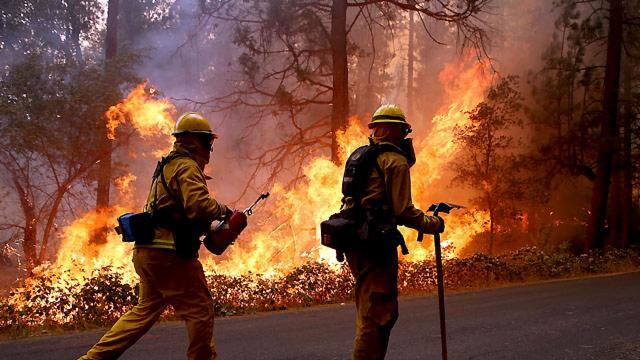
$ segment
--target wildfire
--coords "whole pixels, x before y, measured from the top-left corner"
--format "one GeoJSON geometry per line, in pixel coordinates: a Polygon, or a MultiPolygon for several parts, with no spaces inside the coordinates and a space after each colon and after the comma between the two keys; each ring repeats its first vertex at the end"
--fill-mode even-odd
{"type": "MultiPolygon", "coordinates": [[[[330,249],[320,246],[319,223],[338,211],[340,205],[341,183],[343,166],[337,166],[327,158],[315,158],[304,169],[305,181],[294,189],[286,189],[279,185],[274,186],[270,223],[276,226],[253,225],[230,250],[223,261],[208,260],[206,268],[227,274],[241,274],[249,271],[269,274],[299,265],[311,259],[335,262],[335,253],[330,249]]],[[[414,203],[423,208],[436,201],[458,201],[450,198],[451,194],[436,189],[447,186],[436,186],[437,182],[446,177],[447,165],[454,157],[457,151],[453,138],[453,130],[456,125],[464,125],[468,120],[466,112],[471,110],[483,99],[485,91],[490,85],[490,79],[484,76],[483,64],[463,62],[446,66],[439,76],[445,91],[444,101],[445,105],[432,120],[433,126],[431,132],[416,144],[417,162],[412,169],[414,203]],[[447,195],[446,200],[438,197],[447,195]]],[[[443,237],[449,249],[447,253],[453,256],[475,235],[485,230],[487,214],[476,211],[447,215],[447,229],[443,237]]],[[[337,134],[342,164],[351,152],[367,142],[368,132],[356,117],[352,117],[346,131],[337,134]]],[[[415,236],[415,231],[401,228],[411,253],[404,260],[417,261],[433,256],[431,241],[425,240],[423,244],[411,241],[415,236]]]]}
{"type": "MultiPolygon", "coordinates": [[[[130,173],[115,179],[114,183],[117,190],[116,204],[107,210],[97,212],[92,210],[74,221],[62,231],[62,241],[55,262],[48,271],[66,273],[69,278],[79,281],[96,269],[108,266],[119,268],[125,280],[131,283],[136,282],[136,277],[130,265],[131,245],[123,243],[118,235],[112,230],[116,225],[116,219],[120,214],[139,210],[140,206],[134,197],[134,188],[137,177],[130,173]],[[94,240],[98,232],[107,229],[107,238],[105,244],[96,244],[94,240]]],[[[167,99],[156,98],[151,91],[147,91],[148,86],[146,82],[135,87],[123,101],[109,108],[106,113],[108,136],[115,141],[116,129],[127,123],[134,129],[136,134],[144,139],[154,139],[153,143],[159,145],[151,152],[156,156],[167,152],[171,145],[170,135],[174,124],[172,116],[175,111],[174,105],[167,99]]],[[[129,155],[136,156],[131,151],[129,155]]]]}
{"type": "MultiPolygon", "coordinates": [[[[343,166],[338,166],[325,157],[319,157],[311,160],[304,168],[305,179],[297,187],[289,188],[277,183],[271,191],[272,197],[261,212],[261,221],[253,222],[236,243],[221,257],[215,258],[207,253],[202,258],[206,273],[238,275],[248,272],[279,275],[294,267],[313,261],[335,262],[335,255],[332,250],[320,246],[319,223],[339,209],[343,166]]],[[[132,194],[136,179],[132,173],[116,179],[116,205],[106,211],[87,213],[62,230],[61,243],[54,263],[36,270],[51,274],[52,286],[62,294],[68,294],[69,288],[85,286],[91,274],[108,265],[127,283],[133,284],[138,280],[130,263],[132,245],[123,243],[115,232],[109,230],[105,244],[94,244],[98,229],[112,229],[116,224],[116,217],[125,212],[137,211],[140,207],[132,194]]],[[[423,209],[434,201],[465,201],[451,198],[441,180],[448,179],[446,166],[458,152],[452,138],[454,127],[468,121],[465,112],[469,111],[481,101],[490,81],[484,77],[482,65],[462,62],[444,67],[440,77],[445,93],[445,104],[438,115],[433,118],[431,131],[427,134],[418,134],[415,144],[418,161],[412,169],[414,203],[423,209]]],[[[130,124],[140,137],[160,136],[168,145],[174,122],[172,118],[175,108],[168,100],[152,98],[146,91],[144,83],[136,87],[124,100],[107,111],[108,131],[111,138],[115,138],[117,128],[125,123],[130,124]]],[[[469,212],[447,215],[447,228],[443,236],[445,255],[453,256],[476,234],[485,230],[487,216],[483,212],[469,212]]],[[[345,131],[338,134],[342,162],[357,147],[367,143],[368,132],[354,116],[345,131]]],[[[405,260],[416,261],[431,257],[433,252],[429,237],[422,243],[414,242],[415,232],[402,228],[411,253],[405,260]]],[[[147,141],[148,144],[161,144],[152,150],[153,154],[166,153],[168,147],[161,142],[147,141]]],[[[28,281],[23,284],[25,290],[30,286],[28,281]]],[[[15,306],[30,306],[22,303],[15,306]]]]}
{"type": "MultiPolygon", "coordinates": [[[[320,246],[319,223],[339,209],[343,166],[338,166],[325,157],[317,157],[304,166],[304,181],[294,188],[286,188],[278,183],[271,190],[272,198],[263,211],[262,222],[253,223],[223,257],[202,256],[205,269],[208,273],[243,274],[249,272],[265,274],[277,274],[312,260],[335,262],[335,253],[330,249],[320,246]]],[[[452,137],[454,127],[468,122],[466,114],[481,101],[491,80],[484,77],[482,64],[463,62],[447,65],[439,76],[444,88],[444,105],[432,121],[432,130],[425,136],[418,135],[416,143],[417,163],[412,169],[414,203],[423,208],[437,200],[458,201],[450,198],[437,198],[445,195],[437,184],[441,178],[446,178],[447,165],[457,153],[452,137]]],[[[76,221],[65,230],[57,264],[67,266],[79,262],[85,264],[88,260],[82,260],[96,226],[114,226],[114,218],[125,210],[137,208],[125,193],[130,192],[134,177],[130,175],[119,179],[116,183],[122,202],[110,212],[100,214],[90,213],[76,221]]],[[[125,117],[129,118],[135,129],[146,137],[151,128],[169,135],[173,123],[170,114],[174,109],[167,100],[150,98],[144,90],[145,84],[141,84],[122,102],[108,111],[115,116],[117,127],[125,117]]],[[[461,249],[476,234],[486,229],[486,215],[477,211],[447,215],[447,230],[443,236],[452,254],[461,249]]],[[[123,267],[128,273],[127,278],[135,279],[127,255],[130,244],[123,244],[115,234],[111,232],[108,245],[93,251],[95,266],[109,264],[123,267]]],[[[368,131],[356,117],[352,117],[346,130],[337,134],[342,163],[353,150],[367,142],[368,131]]],[[[433,251],[428,236],[422,244],[414,241],[415,231],[402,229],[411,253],[405,260],[418,261],[432,256],[433,251]]]]}

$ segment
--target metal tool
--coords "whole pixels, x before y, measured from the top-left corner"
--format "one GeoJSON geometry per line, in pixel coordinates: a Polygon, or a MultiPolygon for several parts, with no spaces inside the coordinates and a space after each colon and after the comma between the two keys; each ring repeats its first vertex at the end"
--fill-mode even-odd
{"type": "MultiPolygon", "coordinates": [[[[434,236],[434,244],[436,259],[436,265],[439,307],[442,353],[442,359],[447,360],[448,357],[447,352],[446,321],[445,312],[444,283],[440,237],[440,233],[436,233],[434,236]]],[[[451,210],[464,208],[464,206],[443,202],[434,203],[428,208],[427,212],[432,211],[434,216],[438,216],[439,213],[444,213],[448,214],[451,210]]],[[[417,241],[422,241],[424,236],[423,232],[419,232],[417,241]]]]}
{"type": "Polygon", "coordinates": [[[232,244],[233,244],[240,234],[247,226],[247,218],[253,214],[253,209],[259,202],[268,198],[270,194],[267,192],[261,194],[252,205],[243,211],[235,211],[229,216],[218,224],[217,226],[208,232],[203,241],[203,243],[208,250],[216,255],[220,255],[232,244]]]}
{"type": "Polygon", "coordinates": [[[244,212],[247,216],[251,216],[253,214],[253,210],[256,205],[261,201],[267,199],[270,195],[269,191],[264,193],[260,194],[260,195],[254,202],[251,206],[244,210],[244,212]]]}

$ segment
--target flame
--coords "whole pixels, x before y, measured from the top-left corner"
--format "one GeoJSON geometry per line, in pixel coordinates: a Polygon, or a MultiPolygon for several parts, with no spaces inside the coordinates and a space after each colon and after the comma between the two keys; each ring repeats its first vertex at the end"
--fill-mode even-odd
{"type": "Polygon", "coordinates": [[[127,98],[116,105],[110,107],[105,114],[107,121],[107,136],[113,141],[116,137],[116,130],[123,124],[128,123],[135,129],[137,133],[144,138],[155,137],[161,136],[165,143],[165,146],[154,151],[154,155],[160,156],[168,151],[171,147],[171,139],[169,135],[171,134],[175,123],[172,116],[176,111],[175,106],[167,99],[156,99],[154,89],[147,91],[147,83],[145,82],[138,85],[128,94],[127,98]]]}
{"type": "MultiPolygon", "coordinates": [[[[249,271],[268,274],[281,272],[311,259],[335,263],[335,252],[320,245],[319,223],[338,210],[340,206],[341,183],[344,164],[349,154],[358,147],[367,143],[368,132],[356,117],[351,117],[345,131],[338,133],[339,153],[342,165],[338,166],[325,157],[313,159],[304,169],[305,181],[293,189],[286,189],[277,183],[272,192],[271,217],[263,223],[252,226],[228,252],[222,260],[207,259],[206,266],[210,270],[230,274],[242,274],[249,271]]],[[[417,162],[412,170],[414,201],[419,208],[441,199],[434,198],[434,189],[441,187],[436,185],[439,180],[446,178],[447,166],[455,156],[458,150],[453,140],[453,131],[456,125],[463,125],[469,121],[466,112],[470,111],[484,98],[484,94],[491,82],[484,74],[486,70],[481,63],[472,63],[469,58],[459,63],[446,66],[439,76],[445,90],[444,105],[433,119],[431,133],[416,144],[417,162]]],[[[447,228],[442,240],[449,246],[448,256],[455,256],[474,235],[486,230],[488,215],[479,210],[447,215],[447,228]]],[[[416,236],[414,230],[402,229],[411,253],[404,260],[416,261],[431,257],[433,253],[430,240],[421,244],[410,240],[416,236]]]]}
{"type": "MultiPolygon", "coordinates": [[[[256,216],[252,217],[250,226],[222,257],[215,258],[207,253],[202,258],[206,273],[244,274],[248,272],[276,275],[309,261],[323,261],[335,264],[335,255],[332,250],[320,246],[319,223],[339,209],[343,166],[334,164],[327,156],[311,159],[304,169],[304,180],[292,188],[286,188],[281,184],[274,185],[271,198],[256,216]]],[[[412,170],[414,203],[423,208],[436,200],[456,201],[442,183],[450,178],[447,167],[458,151],[453,140],[453,128],[468,121],[466,114],[481,101],[491,81],[484,76],[484,65],[467,61],[445,66],[440,76],[444,89],[444,105],[433,119],[431,131],[415,144],[418,160],[412,170]],[[436,199],[446,194],[447,199],[436,199]]],[[[38,270],[52,274],[62,295],[70,283],[83,284],[92,272],[105,266],[111,266],[127,282],[132,284],[138,281],[130,262],[133,245],[122,242],[115,232],[109,230],[105,244],[94,244],[92,240],[99,229],[112,229],[116,224],[116,216],[126,212],[131,212],[140,207],[132,194],[136,179],[134,174],[128,174],[115,180],[117,192],[116,205],[105,211],[85,213],[63,229],[59,248],[55,262],[38,270]]],[[[134,88],[127,98],[107,111],[109,137],[115,139],[119,127],[128,123],[141,138],[156,137],[162,141],[145,141],[145,144],[156,144],[153,154],[167,153],[174,122],[171,115],[176,109],[168,100],[151,97],[145,90],[147,84],[143,83],[134,88]]],[[[474,235],[486,230],[487,214],[477,211],[467,211],[447,215],[447,228],[442,240],[445,256],[454,256],[474,235]]],[[[352,117],[346,130],[337,134],[342,164],[355,148],[367,143],[368,132],[356,117],[352,117]]],[[[415,231],[402,229],[411,252],[405,261],[421,260],[432,256],[431,241],[420,243],[412,241],[415,231]]],[[[30,287],[28,279],[22,286],[30,287]]]]}
{"type": "MultiPolygon", "coordinates": [[[[112,230],[117,224],[116,217],[131,210],[121,206],[114,206],[106,211],[90,211],[63,229],[62,237],[63,241],[58,251],[56,260],[52,268],[71,270],[67,272],[74,279],[80,281],[84,276],[88,276],[93,270],[106,266],[121,267],[125,269],[130,267],[131,257],[131,245],[122,242],[119,235],[112,230]],[[93,244],[90,240],[96,236],[96,231],[105,228],[110,230],[107,234],[107,242],[103,245],[93,244]]],[[[136,281],[133,271],[124,271],[126,280],[132,284],[136,281]]]]}
{"type": "Polygon", "coordinates": [[[117,190],[117,203],[132,203],[134,200],[134,196],[135,190],[133,186],[137,178],[134,174],[127,174],[122,176],[115,179],[114,184],[117,190]]]}
{"type": "MultiPolygon", "coordinates": [[[[285,189],[280,183],[273,187],[271,198],[275,200],[270,212],[275,215],[270,217],[266,223],[252,226],[242,235],[238,243],[229,249],[224,260],[216,262],[210,258],[205,267],[215,271],[230,274],[241,274],[249,271],[267,274],[275,274],[310,260],[321,260],[335,263],[335,252],[319,245],[320,231],[318,224],[339,209],[343,166],[337,166],[327,157],[321,157],[312,160],[304,169],[305,182],[292,189],[285,189]]],[[[337,134],[340,158],[343,163],[350,153],[362,144],[368,138],[365,129],[360,126],[357,117],[352,117],[346,130],[337,134]]]]}
{"type": "MultiPolygon", "coordinates": [[[[51,271],[70,270],[65,272],[78,281],[96,269],[106,266],[112,266],[120,269],[126,281],[132,283],[136,281],[136,277],[130,265],[131,244],[124,244],[118,235],[112,230],[117,224],[116,217],[124,213],[136,211],[139,207],[134,196],[134,187],[137,177],[133,174],[129,173],[115,179],[114,183],[117,190],[115,205],[106,210],[88,212],[63,229],[61,244],[51,271]],[[98,231],[103,231],[107,229],[106,244],[95,244],[94,239],[98,231]]],[[[175,122],[172,117],[176,107],[167,99],[155,97],[153,88],[147,91],[148,84],[144,82],[135,87],[124,100],[113,106],[105,113],[109,138],[115,140],[117,129],[124,124],[128,124],[134,129],[136,134],[144,139],[152,139],[160,141],[146,141],[157,146],[151,153],[155,157],[168,151],[171,146],[171,133],[175,122]]]]}

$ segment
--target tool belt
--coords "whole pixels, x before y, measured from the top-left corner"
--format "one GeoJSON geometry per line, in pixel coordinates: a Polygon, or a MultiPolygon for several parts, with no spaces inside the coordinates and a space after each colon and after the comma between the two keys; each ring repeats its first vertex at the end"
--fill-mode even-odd
{"type": "Polygon", "coordinates": [[[187,218],[183,211],[179,209],[164,208],[154,211],[154,225],[168,230],[173,233],[176,252],[178,256],[188,259],[197,258],[198,251],[200,247],[200,238],[205,232],[209,228],[209,224],[204,224],[193,221],[187,218]]]}
{"type": "Polygon", "coordinates": [[[155,193],[154,201],[150,205],[148,210],[140,213],[127,213],[118,218],[119,225],[115,231],[122,235],[122,240],[126,242],[133,242],[138,245],[150,244],[154,240],[156,227],[160,227],[168,230],[173,233],[176,252],[178,256],[188,259],[197,258],[198,251],[200,246],[200,238],[211,225],[201,223],[188,219],[179,196],[172,191],[165,178],[163,170],[165,165],[170,161],[179,157],[186,157],[187,155],[176,153],[168,156],[159,161],[153,176],[152,188],[155,193]],[[157,188],[159,184],[164,187],[165,191],[176,205],[159,209],[156,203],[157,197],[157,188]]]}
{"type": "Polygon", "coordinates": [[[388,211],[380,209],[361,209],[351,208],[340,211],[321,223],[321,241],[323,245],[336,250],[339,262],[344,259],[344,251],[369,251],[373,252],[384,251],[393,251],[397,246],[401,246],[403,254],[409,254],[403,237],[398,229],[394,217],[388,211]]]}
{"type": "Polygon", "coordinates": [[[154,237],[153,215],[148,212],[142,212],[140,213],[126,213],[117,218],[118,225],[115,229],[118,234],[122,236],[122,242],[148,243],[151,242],[154,237]]]}
{"type": "Polygon", "coordinates": [[[124,242],[133,242],[137,245],[143,245],[150,244],[154,240],[156,227],[164,228],[173,233],[177,255],[187,259],[196,257],[198,251],[200,246],[200,236],[204,233],[208,226],[191,221],[177,211],[169,209],[161,209],[154,212],[128,213],[117,218],[119,224],[116,228],[116,232],[121,235],[124,242]]]}

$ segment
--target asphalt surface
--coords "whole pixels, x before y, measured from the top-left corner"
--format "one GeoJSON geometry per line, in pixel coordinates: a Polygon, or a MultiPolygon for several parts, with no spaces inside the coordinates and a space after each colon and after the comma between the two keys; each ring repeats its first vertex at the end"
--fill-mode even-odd
{"type": "MultiPolygon", "coordinates": [[[[640,359],[640,273],[535,284],[447,295],[449,359],[596,359],[601,360],[640,359]]],[[[215,332],[221,359],[349,359],[352,344],[355,310],[353,304],[345,304],[290,311],[217,319],[215,332]]],[[[437,305],[437,296],[403,298],[400,303],[400,318],[392,333],[387,359],[440,359],[440,344],[437,305]]],[[[42,337],[0,342],[0,359],[74,359],[81,355],[101,336],[104,330],[74,334],[42,337]]],[[[157,325],[120,359],[183,359],[187,345],[186,331],[181,323],[171,322],[157,325]]]]}

